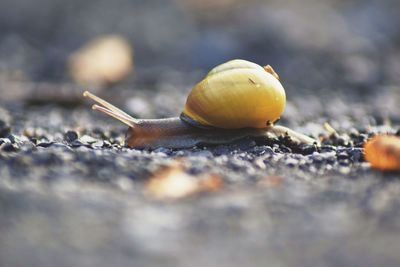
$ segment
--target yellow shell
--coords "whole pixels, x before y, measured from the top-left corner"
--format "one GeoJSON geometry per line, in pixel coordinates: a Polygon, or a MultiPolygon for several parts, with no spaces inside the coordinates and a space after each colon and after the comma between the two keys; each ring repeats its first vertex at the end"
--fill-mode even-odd
{"type": "Polygon", "coordinates": [[[264,128],[269,124],[277,120],[283,112],[285,107],[286,98],[284,89],[278,79],[259,65],[248,61],[236,59],[220,65],[211,70],[206,77],[195,86],[190,93],[181,116],[183,120],[202,125],[228,129],[252,127],[253,128],[264,128]]]}

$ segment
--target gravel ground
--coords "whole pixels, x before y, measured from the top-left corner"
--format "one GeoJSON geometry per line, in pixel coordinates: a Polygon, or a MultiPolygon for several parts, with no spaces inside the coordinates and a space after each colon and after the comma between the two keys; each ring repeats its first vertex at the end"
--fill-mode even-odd
{"type": "MultiPolygon", "coordinates": [[[[27,96],[23,105],[5,101],[1,113],[0,134],[0,252],[1,266],[216,266],[304,266],[398,266],[400,262],[398,251],[400,223],[400,182],[398,173],[385,173],[371,169],[363,158],[362,143],[371,135],[378,132],[399,133],[399,117],[375,112],[381,105],[375,97],[367,98],[364,103],[350,102],[351,96],[344,97],[339,94],[326,100],[341,108],[332,110],[310,95],[289,98],[288,108],[280,123],[323,140],[321,148],[309,146],[286,146],[284,140],[261,140],[243,139],[232,144],[179,150],[161,148],[154,150],[133,150],[123,146],[125,128],[117,122],[91,111],[88,103],[83,102],[70,106],[32,104],[27,96]],[[177,199],[157,199],[148,193],[148,182],[159,170],[178,164],[183,167],[184,172],[198,179],[207,174],[215,175],[222,179],[222,186],[215,191],[201,192],[177,199]],[[328,120],[339,132],[330,136],[321,125],[328,120]]],[[[164,116],[178,114],[174,108],[183,105],[181,94],[188,89],[182,86],[166,94],[163,88],[152,92],[129,92],[127,97],[113,97],[113,101],[133,113],[142,116],[159,116],[150,108],[159,105],[164,116]],[[138,105],[144,114],[134,112],[138,105]],[[169,104],[161,106],[160,101],[169,104]]],[[[393,98],[393,92],[381,89],[381,99],[393,98]]],[[[389,107],[392,113],[399,114],[399,107],[389,107]]],[[[78,95],[71,93],[73,100],[78,95]]]]}
{"type": "Polygon", "coordinates": [[[400,172],[383,172],[372,169],[364,159],[362,145],[367,138],[377,133],[400,134],[400,8],[398,0],[267,1],[147,0],[88,1],[72,0],[17,0],[0,2],[0,267],[135,266],[217,266],[226,267],[261,266],[386,266],[400,266],[400,172]],[[256,140],[247,138],[231,144],[176,150],[161,148],[154,150],[135,150],[124,147],[125,127],[120,123],[90,110],[90,104],[82,98],[83,88],[76,85],[70,77],[67,64],[71,54],[90,40],[110,33],[123,35],[133,47],[134,70],[123,82],[92,91],[138,118],[158,118],[175,116],[180,113],[190,88],[214,66],[233,58],[242,58],[261,64],[271,64],[281,77],[288,99],[280,124],[322,140],[322,147],[289,145],[286,140],[256,140]],[[332,135],[323,128],[324,123],[328,123],[338,132],[332,135]]]}

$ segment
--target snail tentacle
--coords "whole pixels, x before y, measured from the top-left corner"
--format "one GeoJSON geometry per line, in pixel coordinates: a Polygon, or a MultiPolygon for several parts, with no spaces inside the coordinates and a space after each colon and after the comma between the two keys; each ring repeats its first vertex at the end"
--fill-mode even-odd
{"type": "Polygon", "coordinates": [[[83,94],[84,97],[88,97],[100,105],[94,105],[93,104],[92,109],[101,111],[102,112],[117,119],[131,127],[132,127],[136,124],[139,123],[140,120],[133,117],[123,111],[110,103],[93,94],[86,90],[83,94]]]}
{"type": "Polygon", "coordinates": [[[92,106],[92,109],[95,110],[102,112],[122,122],[130,127],[134,127],[135,126],[135,122],[130,119],[132,118],[126,118],[126,117],[121,115],[121,114],[116,113],[113,111],[103,107],[96,104],[92,106]]]}

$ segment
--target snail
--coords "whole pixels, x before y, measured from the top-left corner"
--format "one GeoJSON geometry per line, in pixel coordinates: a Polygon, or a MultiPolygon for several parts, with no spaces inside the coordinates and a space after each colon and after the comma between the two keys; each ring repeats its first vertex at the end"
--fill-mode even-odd
{"type": "Polygon", "coordinates": [[[223,144],[247,137],[266,138],[274,138],[287,135],[293,143],[317,144],[316,140],[283,126],[276,126],[272,123],[277,121],[285,109],[286,97],[284,89],[279,81],[279,77],[269,65],[264,67],[248,61],[238,59],[229,61],[214,68],[207,74],[205,78],[195,85],[189,95],[182,113],[179,117],[159,119],[140,119],[134,118],[123,111],[104,100],[87,91],[82,94],[97,103],[92,108],[107,114],[129,126],[126,138],[126,146],[133,148],[155,148],[159,147],[178,148],[186,148],[204,144],[223,144]]]}

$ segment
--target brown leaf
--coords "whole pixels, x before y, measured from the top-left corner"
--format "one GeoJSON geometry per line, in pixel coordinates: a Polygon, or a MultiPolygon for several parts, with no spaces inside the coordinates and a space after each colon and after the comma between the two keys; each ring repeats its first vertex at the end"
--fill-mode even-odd
{"type": "Polygon", "coordinates": [[[151,177],[146,185],[146,190],[148,194],[157,199],[177,199],[189,196],[200,192],[209,191],[216,191],[222,187],[222,180],[219,176],[213,175],[208,175],[204,177],[197,177],[186,173],[182,166],[178,165],[173,165],[168,167],[163,168],[157,172],[151,177]]]}

